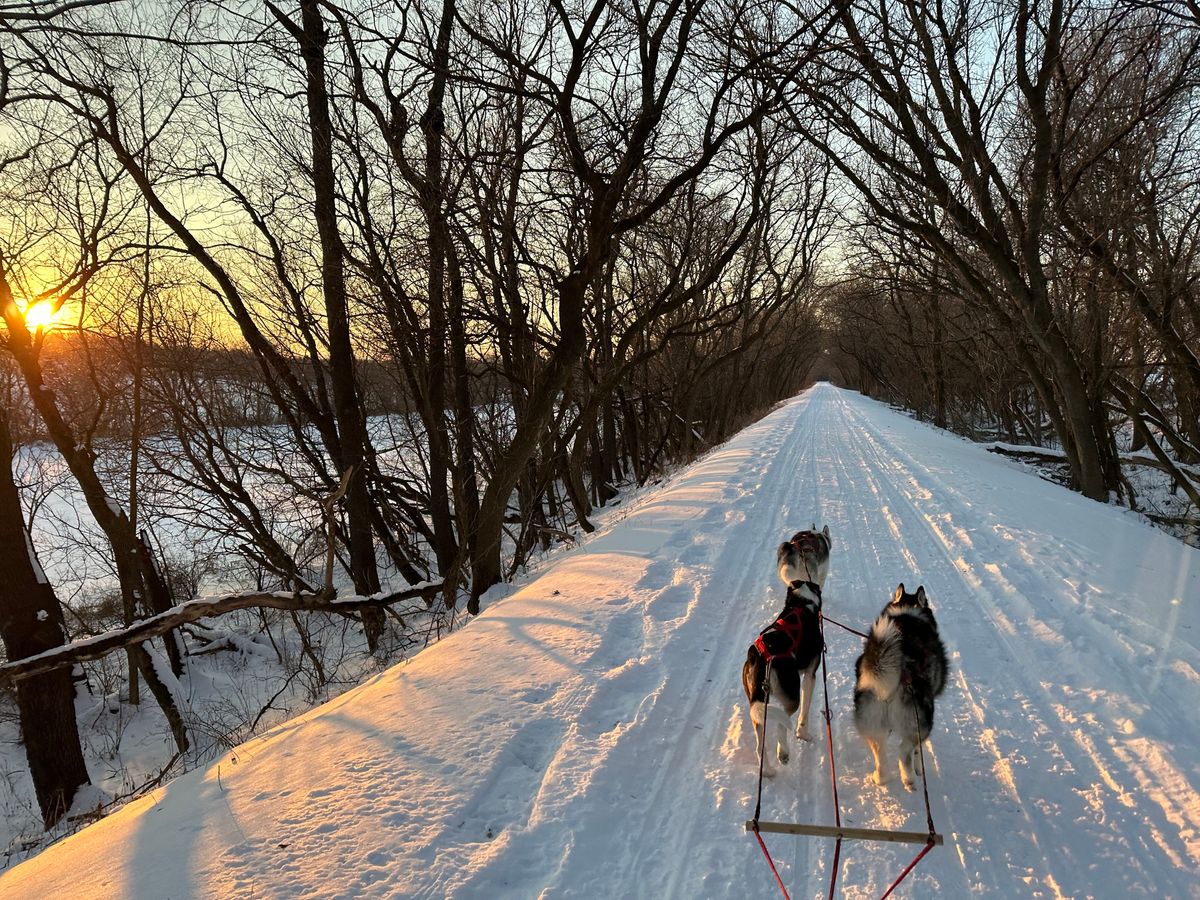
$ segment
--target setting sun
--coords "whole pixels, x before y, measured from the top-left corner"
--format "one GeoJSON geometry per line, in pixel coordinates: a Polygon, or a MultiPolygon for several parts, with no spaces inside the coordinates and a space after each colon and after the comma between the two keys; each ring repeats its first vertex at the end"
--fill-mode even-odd
{"type": "Polygon", "coordinates": [[[31,305],[24,310],[23,315],[27,327],[33,330],[45,328],[52,324],[58,312],[50,301],[40,301],[31,305]]]}

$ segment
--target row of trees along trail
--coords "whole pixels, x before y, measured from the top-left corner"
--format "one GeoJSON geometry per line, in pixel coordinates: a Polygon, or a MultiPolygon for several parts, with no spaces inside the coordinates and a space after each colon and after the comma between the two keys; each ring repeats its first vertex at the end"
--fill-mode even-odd
{"type": "Polygon", "coordinates": [[[860,197],[854,275],[834,291],[829,309],[848,381],[965,431],[1040,446],[1052,441],[1065,451],[1072,485],[1091,498],[1119,497],[1135,507],[1138,499],[1122,468],[1118,440],[1125,433],[1200,511],[1196,465],[1200,460],[1200,214],[1198,73],[1200,24],[1195,3],[1018,3],[996,19],[970,1],[937,8],[906,0],[882,5],[839,3],[836,16],[844,42],[828,59],[849,76],[809,94],[830,130],[811,137],[855,152],[831,157],[860,197]]]}

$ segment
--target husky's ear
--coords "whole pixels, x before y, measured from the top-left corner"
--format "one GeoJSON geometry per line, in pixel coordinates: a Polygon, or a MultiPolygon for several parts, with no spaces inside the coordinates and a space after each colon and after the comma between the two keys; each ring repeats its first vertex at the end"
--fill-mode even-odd
{"type": "Polygon", "coordinates": [[[916,593],[916,598],[919,604],[923,607],[928,607],[928,601],[924,586],[919,586],[916,593]]]}
{"type": "Polygon", "coordinates": [[[829,530],[827,525],[823,527],[821,532],[825,538],[831,548],[831,540],[829,530]]]}
{"type": "Polygon", "coordinates": [[[809,531],[813,533],[815,533],[817,529],[816,528],[815,522],[813,522],[810,527],[809,531]]]}
{"type": "Polygon", "coordinates": [[[893,596],[892,601],[894,603],[899,603],[905,593],[904,583],[900,583],[897,588],[893,596]]]}

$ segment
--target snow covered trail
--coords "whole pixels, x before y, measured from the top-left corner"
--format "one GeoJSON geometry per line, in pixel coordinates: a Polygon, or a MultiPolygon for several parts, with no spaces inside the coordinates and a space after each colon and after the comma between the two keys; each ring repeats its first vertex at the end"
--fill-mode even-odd
{"type": "MultiPolygon", "coordinates": [[[[906,896],[1085,897],[1200,897],[1200,554],[1119,510],[1087,501],[973,445],[908,419],[858,395],[820,384],[607,520],[604,528],[470,624],[411,661],[167,786],[1,876],[1,897],[561,897],[769,897],[776,889],[755,843],[741,828],[752,807],[756,759],[739,678],[746,646],[782,603],[773,567],[775,546],[798,528],[828,523],[835,543],[825,597],[828,614],[860,628],[874,617],[898,582],[926,585],[951,655],[952,679],[938,706],[929,767],[934,820],[946,837],[900,892],[906,896]]],[[[852,729],[850,705],[858,638],[829,629],[829,679],[844,822],[855,826],[924,829],[921,794],[868,783],[869,754],[852,729]]],[[[764,819],[833,823],[819,692],[812,719],[817,740],[793,751],[792,762],[764,789],[764,819]]],[[[822,896],[833,851],[829,840],[767,835],[785,881],[796,897],[822,896]]],[[[916,848],[846,842],[841,880],[847,897],[875,897],[894,877],[916,848]]]]}

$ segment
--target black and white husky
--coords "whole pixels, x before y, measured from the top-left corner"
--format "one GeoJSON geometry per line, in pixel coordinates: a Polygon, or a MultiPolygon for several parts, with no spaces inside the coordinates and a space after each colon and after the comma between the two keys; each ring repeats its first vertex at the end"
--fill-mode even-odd
{"type": "Polygon", "coordinates": [[[923,585],[913,594],[907,593],[902,582],[890,602],[877,618],[865,643],[864,651],[856,662],[855,725],[873,752],[875,762],[874,781],[882,785],[886,780],[886,748],[888,737],[893,732],[900,736],[899,769],[905,788],[914,790],[914,774],[921,774],[918,742],[929,737],[934,715],[934,700],[944,690],[948,669],[947,658],[923,585]]]}
{"type": "Polygon", "coordinates": [[[763,774],[774,775],[774,768],[764,756],[764,706],[774,738],[779,762],[786,764],[790,757],[788,738],[790,716],[800,710],[794,734],[800,739],[809,741],[808,719],[814,684],[822,647],[820,630],[821,590],[828,573],[831,543],[827,526],[818,532],[814,523],[812,529],[795,534],[791,540],[780,545],[777,554],[777,571],[788,588],[783,610],[749,647],[742,675],[758,752],[763,761],[763,774]],[[770,659],[770,691],[769,702],[764,689],[770,659]]]}

